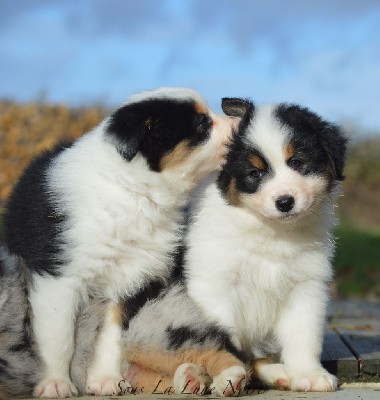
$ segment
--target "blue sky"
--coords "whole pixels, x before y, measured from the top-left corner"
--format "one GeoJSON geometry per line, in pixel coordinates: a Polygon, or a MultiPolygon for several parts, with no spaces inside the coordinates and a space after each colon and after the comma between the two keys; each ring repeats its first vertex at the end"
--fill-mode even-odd
{"type": "Polygon", "coordinates": [[[354,124],[361,132],[380,131],[380,0],[30,0],[0,0],[0,98],[28,101],[43,98],[48,101],[80,105],[99,103],[112,107],[122,103],[131,93],[160,86],[188,86],[199,90],[216,110],[220,110],[220,98],[224,96],[250,97],[257,103],[282,101],[295,102],[307,106],[333,121],[354,124]]]}

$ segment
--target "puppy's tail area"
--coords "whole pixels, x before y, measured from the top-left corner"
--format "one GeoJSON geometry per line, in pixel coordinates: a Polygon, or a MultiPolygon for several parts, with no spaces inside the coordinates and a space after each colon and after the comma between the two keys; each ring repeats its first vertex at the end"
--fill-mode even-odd
{"type": "Polygon", "coordinates": [[[25,267],[21,258],[9,255],[6,249],[0,246],[0,398],[8,399],[23,396],[30,396],[34,385],[38,382],[40,374],[42,370],[42,363],[36,355],[34,340],[31,332],[30,321],[30,312],[28,303],[25,277],[24,273],[25,267]]]}

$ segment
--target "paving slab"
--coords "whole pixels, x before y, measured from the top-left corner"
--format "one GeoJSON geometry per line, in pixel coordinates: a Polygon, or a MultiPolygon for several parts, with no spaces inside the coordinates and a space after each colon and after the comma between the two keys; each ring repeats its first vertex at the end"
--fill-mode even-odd
{"type": "MultiPolygon", "coordinates": [[[[377,387],[344,387],[333,393],[329,392],[310,392],[306,393],[302,392],[295,392],[271,390],[257,390],[248,395],[234,397],[233,399],[237,399],[241,398],[245,400],[253,399],[254,400],[298,400],[302,399],[313,400],[380,400],[380,383],[377,387]]],[[[150,400],[154,399],[169,400],[200,399],[221,399],[220,397],[208,396],[170,395],[131,395],[127,396],[84,396],[71,398],[71,400],[77,399],[82,400],[116,400],[121,399],[150,400]]],[[[32,399],[23,399],[26,400],[37,400],[34,398],[32,399]]]]}

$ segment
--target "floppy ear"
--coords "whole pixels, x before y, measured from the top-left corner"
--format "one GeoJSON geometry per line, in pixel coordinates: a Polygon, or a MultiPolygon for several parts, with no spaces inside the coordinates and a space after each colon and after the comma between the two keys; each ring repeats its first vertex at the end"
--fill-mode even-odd
{"type": "Polygon", "coordinates": [[[130,104],[122,107],[117,110],[110,116],[106,131],[107,135],[112,138],[118,150],[126,160],[131,161],[135,156],[139,150],[141,142],[145,135],[150,129],[152,120],[147,109],[143,109],[136,104],[130,104]]]}
{"type": "Polygon", "coordinates": [[[277,109],[276,113],[282,122],[296,130],[307,132],[311,136],[315,137],[327,158],[329,163],[329,170],[333,179],[341,181],[345,179],[343,173],[347,146],[347,140],[342,131],[339,127],[323,119],[317,114],[311,111],[307,108],[301,107],[295,104],[290,104],[282,103],[277,109]]]}
{"type": "Polygon", "coordinates": [[[228,116],[240,117],[241,118],[252,108],[254,107],[253,103],[246,99],[238,98],[222,98],[222,109],[224,113],[228,116]]]}
{"type": "Polygon", "coordinates": [[[322,146],[329,159],[333,174],[334,174],[334,179],[342,182],[345,178],[344,173],[343,175],[347,148],[347,144],[348,140],[344,135],[341,129],[337,126],[332,124],[326,123],[326,124],[321,132],[322,146]]]}
{"type": "Polygon", "coordinates": [[[293,118],[295,118],[300,126],[304,123],[307,130],[309,126],[313,132],[314,131],[319,139],[320,144],[328,159],[331,173],[334,180],[340,181],[344,181],[344,169],[347,146],[347,139],[340,128],[336,125],[325,120],[318,115],[308,109],[295,106],[292,106],[293,112],[293,118]],[[302,118],[305,120],[301,122],[302,118]]]}

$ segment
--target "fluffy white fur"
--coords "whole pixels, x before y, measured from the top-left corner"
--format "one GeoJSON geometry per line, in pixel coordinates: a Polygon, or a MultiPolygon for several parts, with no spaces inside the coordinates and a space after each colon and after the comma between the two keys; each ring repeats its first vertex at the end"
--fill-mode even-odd
{"type": "Polygon", "coordinates": [[[256,109],[254,118],[248,128],[247,141],[258,148],[270,163],[273,169],[273,176],[264,183],[257,193],[240,195],[240,206],[229,206],[214,182],[204,189],[204,196],[195,214],[188,238],[188,250],[186,264],[187,282],[190,296],[202,309],[209,320],[214,321],[229,329],[237,347],[256,357],[262,357],[274,353],[278,353],[285,368],[274,366],[265,377],[265,367],[261,377],[271,383],[284,378],[284,371],[291,390],[310,391],[335,391],[337,384],[336,378],[323,369],[319,360],[321,352],[326,302],[328,298],[328,282],[332,275],[330,263],[333,251],[333,242],[329,232],[334,223],[333,204],[327,191],[328,181],[321,176],[302,176],[288,166],[284,156],[284,148],[289,138],[289,131],[273,117],[273,105],[256,109]],[[280,195],[294,195],[296,207],[284,218],[276,208],[274,202],[280,195]]]}
{"type": "MultiPolygon", "coordinates": [[[[150,170],[144,157],[139,152],[129,163],[121,157],[115,145],[104,135],[107,119],[93,131],[85,135],[55,159],[48,171],[47,184],[54,196],[55,207],[68,215],[62,237],[65,247],[60,278],[35,275],[30,300],[34,314],[33,325],[41,356],[46,365],[45,377],[35,388],[34,395],[41,397],[66,397],[78,393],[69,376],[69,365],[72,358],[76,310],[81,301],[85,300],[90,290],[95,290],[101,298],[109,302],[108,311],[100,333],[93,362],[87,378],[87,392],[97,394],[117,394],[117,382],[121,381],[119,343],[121,335],[121,328],[112,316],[117,314],[117,303],[120,296],[133,295],[147,278],[167,279],[169,258],[179,240],[182,220],[181,211],[194,184],[207,173],[216,169],[223,156],[223,143],[232,130],[233,119],[212,114],[214,123],[210,139],[181,164],[158,173],[150,170]]],[[[143,93],[132,97],[129,102],[134,102],[152,98],[163,98],[192,99],[203,104],[209,110],[201,96],[192,90],[163,88],[156,91],[143,93]]]]}

